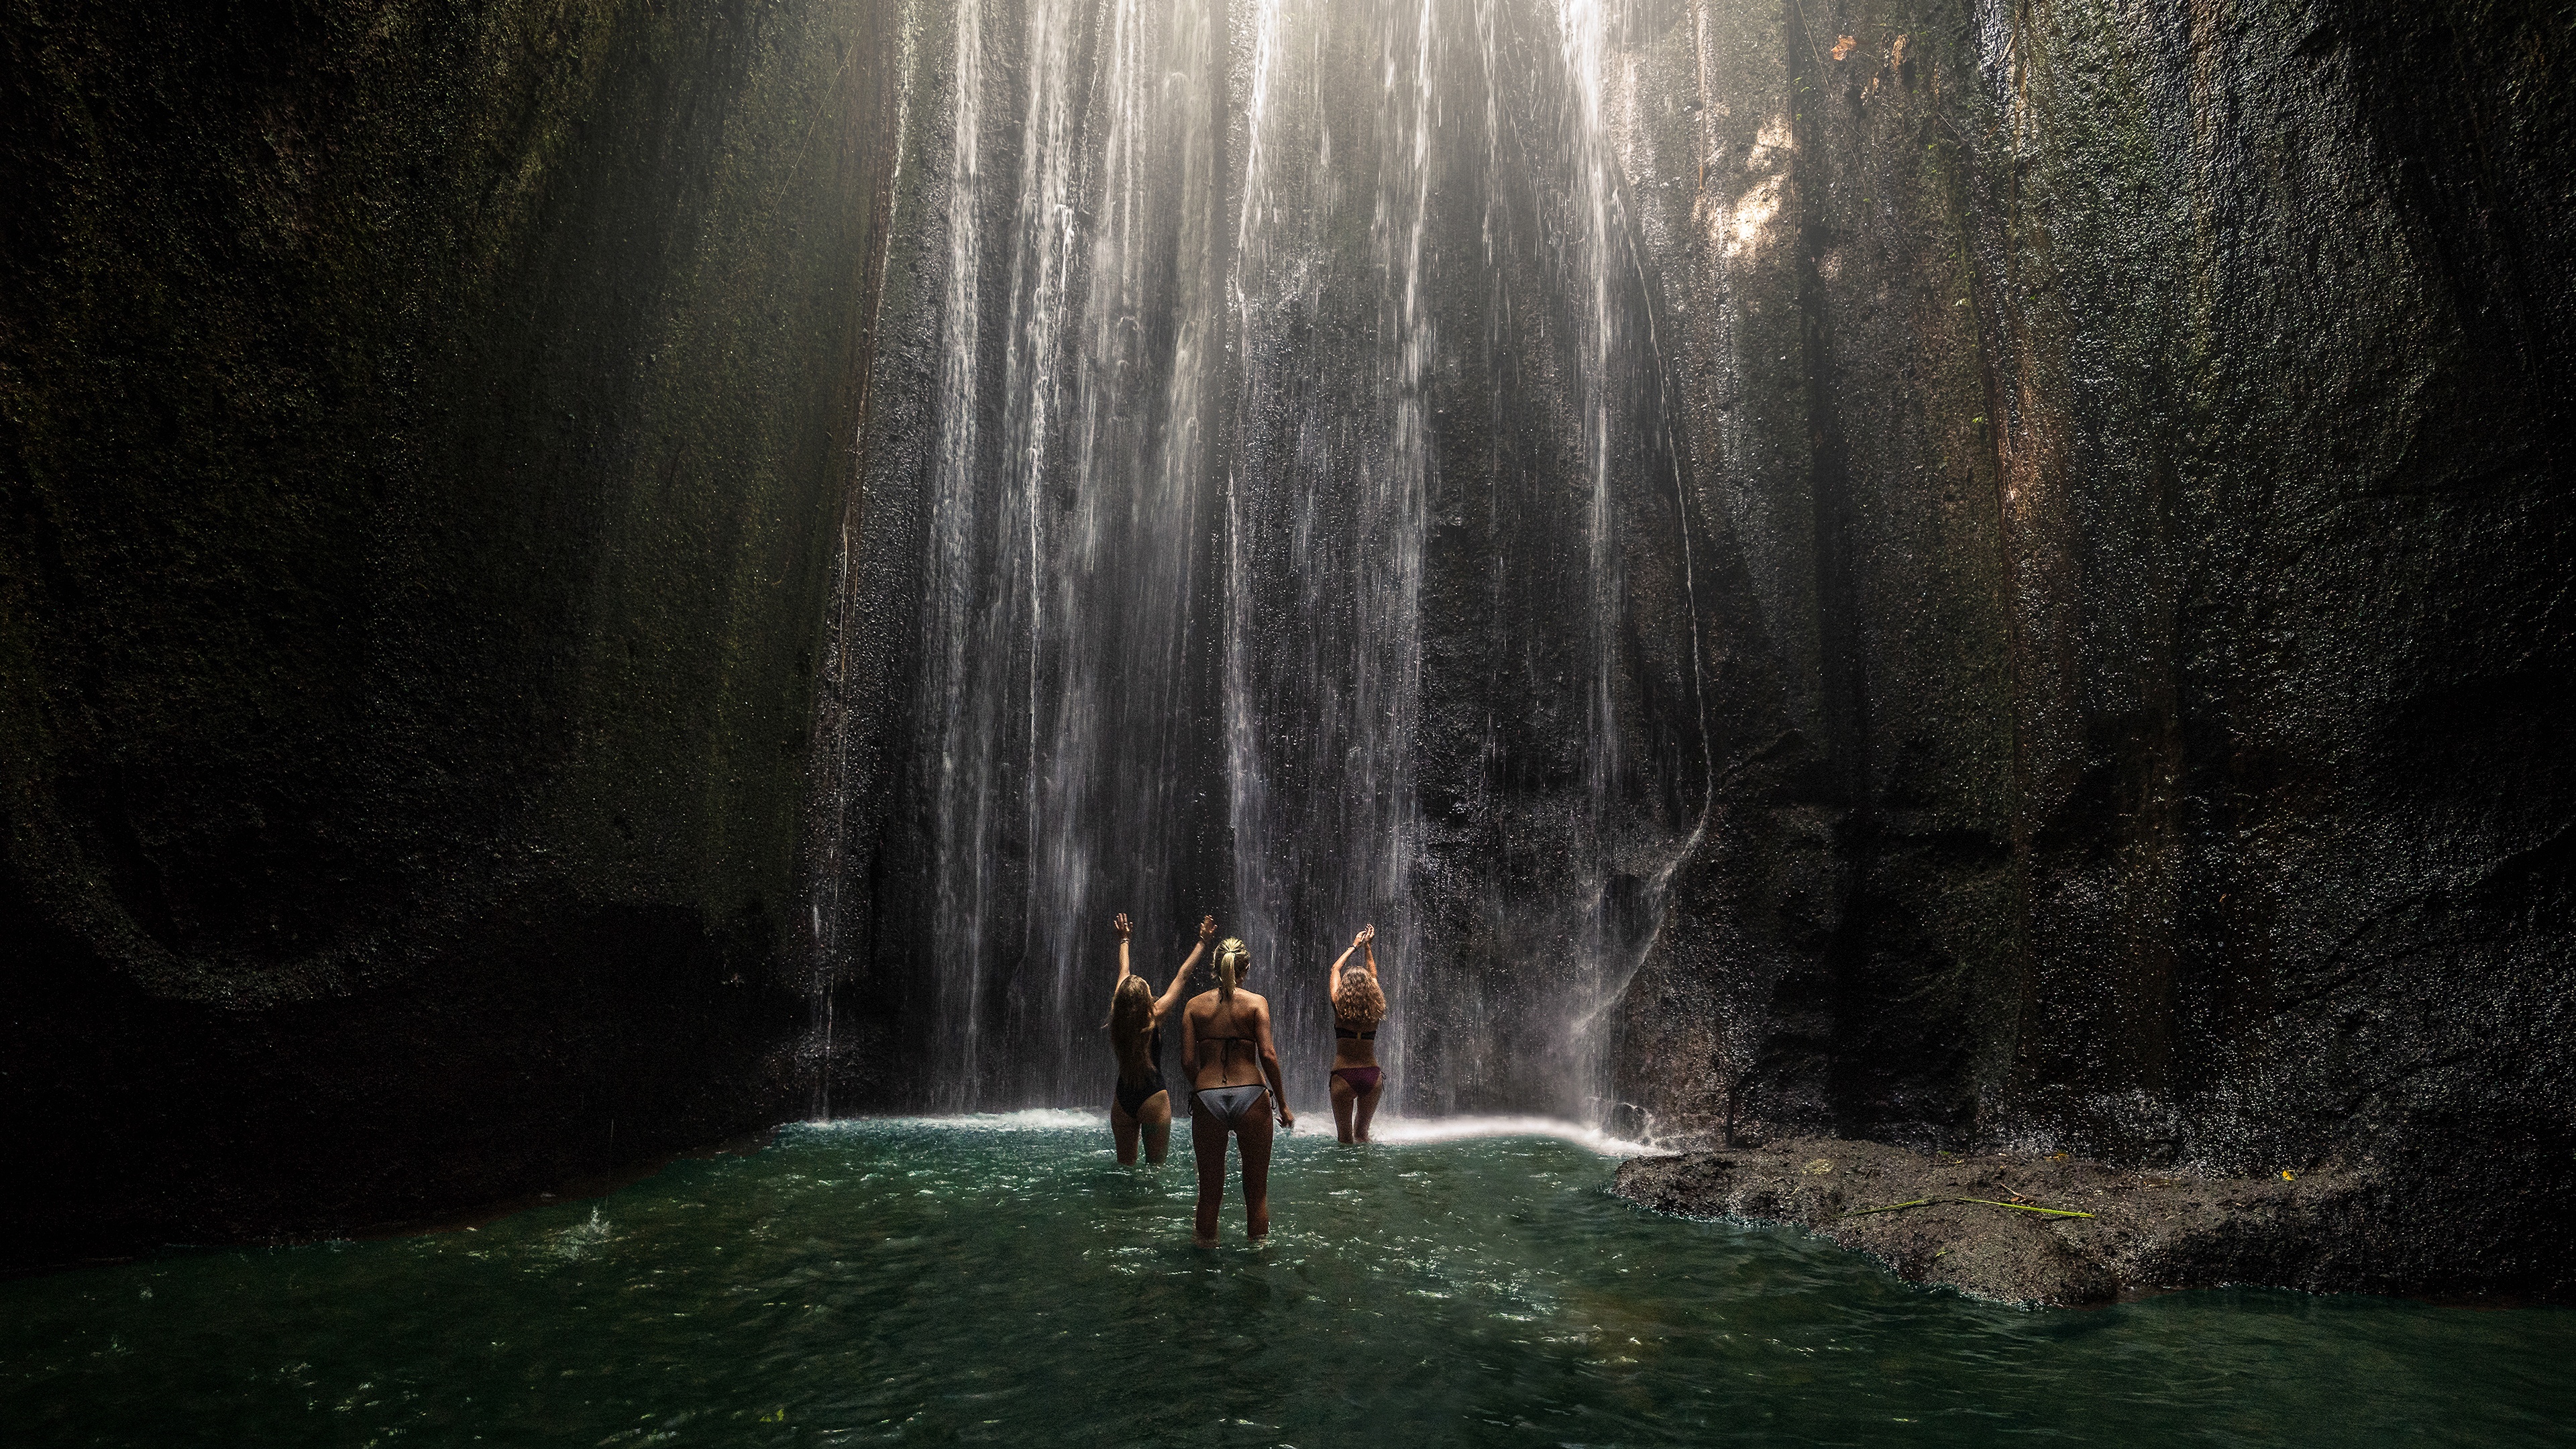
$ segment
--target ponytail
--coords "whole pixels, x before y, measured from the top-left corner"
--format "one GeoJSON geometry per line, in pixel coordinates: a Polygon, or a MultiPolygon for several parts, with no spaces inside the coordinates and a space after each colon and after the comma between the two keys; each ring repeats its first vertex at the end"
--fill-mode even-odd
{"type": "Polygon", "coordinates": [[[1238,938],[1228,938],[1219,944],[1215,957],[1215,969],[1218,994],[1222,1003],[1230,1005],[1237,987],[1249,964],[1249,948],[1238,938]]]}

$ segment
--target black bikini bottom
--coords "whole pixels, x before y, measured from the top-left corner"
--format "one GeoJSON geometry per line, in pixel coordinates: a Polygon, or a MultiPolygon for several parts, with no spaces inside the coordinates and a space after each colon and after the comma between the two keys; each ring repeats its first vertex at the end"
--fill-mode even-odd
{"type": "Polygon", "coordinates": [[[1158,1068],[1150,1071],[1144,1083],[1132,1086],[1122,1081],[1116,1085],[1115,1096],[1122,1110],[1131,1118],[1139,1117],[1141,1107],[1151,1096],[1167,1090],[1165,1079],[1158,1068]]]}

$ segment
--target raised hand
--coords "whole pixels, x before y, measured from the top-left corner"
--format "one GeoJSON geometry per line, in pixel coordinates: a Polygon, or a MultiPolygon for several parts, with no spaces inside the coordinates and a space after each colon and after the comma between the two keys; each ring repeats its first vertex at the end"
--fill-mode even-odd
{"type": "Polygon", "coordinates": [[[1355,948],[1364,947],[1374,940],[1375,930],[1373,923],[1365,926],[1354,936],[1352,944],[1355,948]]]}
{"type": "Polygon", "coordinates": [[[1202,943],[1209,943],[1217,940],[1218,930],[1216,918],[1211,914],[1203,917],[1198,929],[1198,940],[1202,943]]]}
{"type": "Polygon", "coordinates": [[[1115,916],[1112,923],[1112,928],[1116,936],[1123,941],[1129,938],[1133,932],[1128,916],[1122,912],[1115,916]]]}

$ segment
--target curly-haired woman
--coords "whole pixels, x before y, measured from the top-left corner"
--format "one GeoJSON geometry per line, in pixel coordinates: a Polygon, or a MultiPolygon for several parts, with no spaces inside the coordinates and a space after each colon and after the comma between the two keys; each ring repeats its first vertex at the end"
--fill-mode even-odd
{"type": "Polygon", "coordinates": [[[1386,1085],[1373,1043],[1388,1009],[1374,957],[1374,925],[1365,926],[1328,970],[1327,990],[1334,1014],[1335,1058],[1328,1085],[1340,1143],[1368,1142],[1369,1127],[1386,1085]],[[1362,953],[1365,965],[1349,965],[1353,953],[1362,953]]]}

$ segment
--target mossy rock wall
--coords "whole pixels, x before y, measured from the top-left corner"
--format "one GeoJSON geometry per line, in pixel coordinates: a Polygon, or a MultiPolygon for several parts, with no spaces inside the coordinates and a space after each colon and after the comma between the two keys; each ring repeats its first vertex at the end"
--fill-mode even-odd
{"type": "Polygon", "coordinates": [[[8,15],[0,291],[0,734],[10,966],[0,978],[0,1091],[28,1193],[12,1194],[9,1253],[47,1260],[142,1241],[339,1230],[531,1189],[775,1120],[788,1109],[811,962],[800,855],[822,630],[864,378],[894,23],[870,0],[112,7],[38,1],[8,15]]]}

